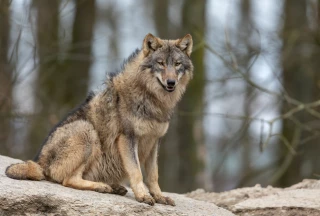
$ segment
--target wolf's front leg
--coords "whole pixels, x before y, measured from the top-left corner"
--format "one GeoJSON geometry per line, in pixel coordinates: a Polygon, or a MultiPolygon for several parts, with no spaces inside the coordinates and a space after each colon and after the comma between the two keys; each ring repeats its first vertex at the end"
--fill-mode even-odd
{"type": "Polygon", "coordinates": [[[155,144],[150,154],[146,160],[145,163],[146,179],[146,183],[149,189],[150,193],[153,197],[157,203],[165,204],[175,206],[175,202],[170,198],[162,195],[161,190],[158,183],[158,166],[157,161],[158,151],[158,147],[159,143],[155,144]]]}
{"type": "Polygon", "coordinates": [[[132,136],[128,136],[122,135],[119,137],[118,144],[119,150],[123,163],[126,172],[127,172],[129,179],[131,187],[135,195],[136,200],[150,205],[154,205],[155,201],[148,193],[148,192],[143,182],[143,178],[140,166],[140,164],[138,156],[138,145],[135,138],[132,136]]]}

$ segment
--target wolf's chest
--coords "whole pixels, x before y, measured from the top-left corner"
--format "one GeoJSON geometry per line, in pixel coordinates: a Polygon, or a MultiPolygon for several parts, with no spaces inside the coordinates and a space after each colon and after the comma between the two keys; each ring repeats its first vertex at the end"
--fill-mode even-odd
{"type": "Polygon", "coordinates": [[[154,120],[147,120],[138,118],[134,118],[132,122],[133,124],[133,128],[135,135],[136,135],[140,137],[152,137],[159,138],[163,136],[164,136],[167,131],[169,124],[168,122],[158,122],[154,120]]]}

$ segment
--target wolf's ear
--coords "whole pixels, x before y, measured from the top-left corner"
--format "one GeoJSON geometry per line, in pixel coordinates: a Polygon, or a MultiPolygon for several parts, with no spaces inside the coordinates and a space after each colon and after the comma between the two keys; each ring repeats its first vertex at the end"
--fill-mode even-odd
{"type": "Polygon", "coordinates": [[[177,41],[176,45],[179,49],[185,53],[190,57],[191,53],[192,53],[193,43],[192,36],[189,34],[187,34],[187,35],[177,41]]]}
{"type": "Polygon", "coordinates": [[[143,42],[143,52],[146,57],[149,53],[156,51],[160,46],[161,48],[161,46],[160,42],[158,38],[149,33],[149,34],[146,35],[143,42]]]}

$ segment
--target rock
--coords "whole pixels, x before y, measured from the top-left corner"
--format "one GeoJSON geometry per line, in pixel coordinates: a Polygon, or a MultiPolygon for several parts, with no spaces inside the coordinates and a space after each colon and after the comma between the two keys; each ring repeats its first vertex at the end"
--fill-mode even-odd
{"type": "Polygon", "coordinates": [[[282,190],[275,194],[264,196],[259,198],[249,199],[238,203],[232,207],[232,211],[240,215],[261,215],[263,212],[267,215],[307,215],[305,216],[315,215],[320,216],[320,190],[302,189],[296,190],[282,190]]]}
{"type": "Polygon", "coordinates": [[[320,182],[319,180],[311,179],[306,179],[301,182],[297,184],[290,186],[292,187],[287,188],[288,190],[297,189],[313,189],[320,190],[320,182]]]}
{"type": "Polygon", "coordinates": [[[271,187],[263,188],[259,185],[252,187],[242,188],[220,193],[207,193],[200,190],[199,189],[186,195],[187,196],[199,200],[210,202],[227,209],[238,215],[249,216],[262,215],[272,215],[287,216],[291,215],[320,216],[320,180],[303,180],[305,181],[284,189],[271,187]]]}
{"type": "Polygon", "coordinates": [[[199,200],[201,200],[213,203],[221,207],[229,209],[236,204],[242,201],[249,199],[262,197],[268,195],[277,193],[280,190],[272,187],[267,188],[263,188],[259,185],[254,186],[256,187],[242,188],[236,189],[229,191],[218,193],[207,193],[199,189],[189,193],[185,196],[190,197],[199,200]]]}
{"type": "Polygon", "coordinates": [[[175,207],[158,204],[154,206],[150,206],[146,204],[138,203],[134,198],[132,190],[125,196],[114,195],[110,194],[103,194],[91,191],[83,191],[65,187],[61,185],[45,181],[38,181],[16,180],[7,177],[4,172],[7,166],[13,163],[21,162],[22,161],[3,156],[0,156],[0,215],[90,215],[211,215],[228,216],[235,215],[230,212],[217,206],[212,203],[195,200],[182,195],[171,193],[164,193],[174,199],[176,203],[175,207]]]}

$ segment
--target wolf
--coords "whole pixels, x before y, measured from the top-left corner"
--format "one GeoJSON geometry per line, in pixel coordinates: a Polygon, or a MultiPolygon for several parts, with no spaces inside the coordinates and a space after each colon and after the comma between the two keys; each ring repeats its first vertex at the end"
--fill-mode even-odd
{"type": "Polygon", "coordinates": [[[124,195],[128,192],[121,184],[123,180],[128,179],[137,201],[151,205],[158,203],[175,206],[175,202],[171,198],[163,196],[158,183],[158,170],[157,159],[160,140],[166,133],[169,125],[169,121],[177,104],[183,95],[189,82],[193,76],[193,65],[190,57],[193,44],[192,36],[188,34],[182,38],[175,40],[166,40],[156,37],[149,33],[143,40],[142,48],[135,51],[125,62],[120,72],[109,75],[106,81],[106,87],[98,93],[89,95],[83,104],[67,115],[49,134],[35,160],[11,165],[6,170],[6,175],[14,179],[47,180],[58,183],[64,186],[82,190],[90,190],[105,193],[124,195]],[[145,171],[145,182],[144,184],[141,166],[145,171]]]}

